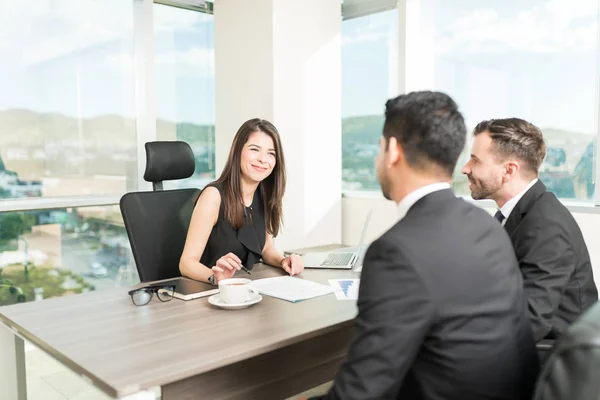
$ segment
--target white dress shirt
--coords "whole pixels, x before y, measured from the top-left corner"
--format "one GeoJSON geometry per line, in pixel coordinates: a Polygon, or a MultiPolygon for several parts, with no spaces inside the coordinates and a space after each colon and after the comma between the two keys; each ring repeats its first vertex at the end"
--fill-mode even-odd
{"type": "Polygon", "coordinates": [[[536,177],[535,179],[531,181],[527,187],[518,194],[505,203],[499,210],[502,214],[504,218],[502,221],[502,225],[504,226],[511,213],[519,201],[525,194],[538,180],[536,177]]]}
{"type": "Polygon", "coordinates": [[[425,196],[433,192],[451,188],[450,184],[446,182],[437,182],[439,183],[430,184],[417,189],[410,193],[401,200],[398,204],[398,212],[399,220],[402,220],[413,205],[419,200],[425,196]]]}

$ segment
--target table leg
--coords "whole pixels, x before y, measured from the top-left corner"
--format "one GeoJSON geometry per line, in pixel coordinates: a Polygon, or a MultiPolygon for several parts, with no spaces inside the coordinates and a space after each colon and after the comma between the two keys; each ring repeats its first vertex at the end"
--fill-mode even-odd
{"type": "Polygon", "coordinates": [[[25,364],[24,341],[5,325],[0,322],[0,381],[1,395],[8,399],[27,400],[26,373],[25,364]]]}

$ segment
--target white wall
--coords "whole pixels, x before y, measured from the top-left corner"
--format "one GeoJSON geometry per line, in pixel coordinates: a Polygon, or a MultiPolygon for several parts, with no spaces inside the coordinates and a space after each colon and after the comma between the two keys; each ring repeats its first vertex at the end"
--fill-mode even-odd
{"type": "Polygon", "coordinates": [[[232,139],[240,125],[249,118],[256,117],[270,120],[279,129],[286,160],[288,182],[284,203],[284,230],[275,242],[280,250],[341,241],[341,46],[341,21],[339,0],[220,0],[215,2],[214,14],[215,22],[216,154],[216,172],[219,176],[227,157],[232,139]]]}
{"type": "MultiPolygon", "coordinates": [[[[384,199],[381,195],[373,195],[367,194],[354,197],[344,197],[342,201],[342,214],[343,218],[342,243],[349,245],[356,245],[358,241],[366,215],[369,209],[373,209],[373,215],[367,233],[366,241],[371,242],[388,229],[396,222],[397,210],[395,203],[384,199]]],[[[596,282],[600,282],[600,248],[598,244],[600,240],[600,213],[572,212],[581,229],[589,251],[596,282]]],[[[482,207],[492,214],[497,210],[493,207],[482,207]]]]}
{"type": "Polygon", "coordinates": [[[215,146],[215,156],[216,176],[219,176],[226,161],[232,141],[241,124],[247,120],[256,117],[273,121],[273,74],[272,1],[260,1],[261,5],[255,7],[250,4],[255,2],[240,2],[236,0],[222,0],[214,3],[215,51],[215,146]]]}

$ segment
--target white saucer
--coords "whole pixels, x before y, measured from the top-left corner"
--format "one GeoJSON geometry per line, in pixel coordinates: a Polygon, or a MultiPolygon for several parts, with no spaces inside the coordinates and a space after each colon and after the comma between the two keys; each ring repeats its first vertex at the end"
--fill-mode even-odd
{"type": "Polygon", "coordinates": [[[216,294],[209,297],[208,300],[209,303],[215,306],[226,309],[231,309],[233,310],[246,308],[261,301],[263,296],[257,295],[251,299],[243,303],[233,304],[226,303],[221,299],[220,294],[216,294]]]}

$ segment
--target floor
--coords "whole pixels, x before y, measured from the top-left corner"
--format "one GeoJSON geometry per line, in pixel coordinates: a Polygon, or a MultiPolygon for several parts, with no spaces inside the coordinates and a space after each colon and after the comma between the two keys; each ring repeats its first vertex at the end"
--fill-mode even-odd
{"type": "MultiPolygon", "coordinates": [[[[90,383],[81,378],[82,377],[72,372],[41,350],[29,343],[25,343],[25,348],[27,388],[28,400],[109,400],[110,398],[90,383]]],[[[307,397],[325,393],[331,384],[329,383],[317,387],[286,400],[292,400],[298,397],[307,397]]],[[[156,390],[156,399],[160,399],[160,390],[156,390]]]]}
{"type": "Polygon", "coordinates": [[[28,400],[106,400],[110,399],[109,397],[89,383],[84,380],[78,375],[72,372],[42,351],[30,344],[26,343],[25,347],[26,369],[26,376],[28,400]]]}

